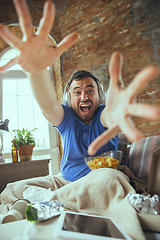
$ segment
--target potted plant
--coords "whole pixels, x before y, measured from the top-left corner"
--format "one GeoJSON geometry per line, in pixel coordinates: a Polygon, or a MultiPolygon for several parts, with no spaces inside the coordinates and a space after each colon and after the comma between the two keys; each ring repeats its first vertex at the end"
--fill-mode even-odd
{"type": "Polygon", "coordinates": [[[35,145],[35,138],[33,136],[33,132],[38,128],[34,128],[34,129],[29,131],[28,129],[23,128],[22,130],[16,129],[17,130],[12,130],[12,135],[15,140],[15,146],[19,152],[20,161],[30,160],[32,159],[33,149],[35,145]]]}

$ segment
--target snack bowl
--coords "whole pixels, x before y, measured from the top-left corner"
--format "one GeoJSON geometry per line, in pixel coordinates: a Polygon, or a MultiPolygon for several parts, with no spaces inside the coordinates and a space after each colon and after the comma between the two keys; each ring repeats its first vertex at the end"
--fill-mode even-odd
{"type": "Polygon", "coordinates": [[[116,150],[115,151],[111,151],[103,154],[92,157],[91,156],[85,157],[84,158],[86,163],[91,170],[94,170],[100,168],[110,168],[117,169],[117,166],[121,163],[122,157],[122,151],[116,150]]]}

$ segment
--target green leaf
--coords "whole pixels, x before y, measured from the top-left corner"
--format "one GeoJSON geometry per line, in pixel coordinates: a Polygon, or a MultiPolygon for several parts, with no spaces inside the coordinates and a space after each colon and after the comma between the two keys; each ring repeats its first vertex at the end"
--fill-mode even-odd
{"type": "Polygon", "coordinates": [[[28,129],[23,128],[22,130],[18,129],[12,130],[12,135],[15,140],[15,143],[17,150],[19,146],[22,145],[34,145],[35,147],[35,139],[32,133],[32,132],[36,130],[38,128],[34,128],[34,129],[29,131],[28,129]]]}
{"type": "Polygon", "coordinates": [[[38,220],[37,209],[34,208],[32,204],[27,204],[25,211],[26,219],[31,222],[36,222],[38,220]]]}

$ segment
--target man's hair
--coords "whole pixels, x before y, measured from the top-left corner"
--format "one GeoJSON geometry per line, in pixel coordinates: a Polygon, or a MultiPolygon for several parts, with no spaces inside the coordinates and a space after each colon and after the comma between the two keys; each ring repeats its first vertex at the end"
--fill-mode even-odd
{"type": "Polygon", "coordinates": [[[74,73],[69,81],[68,85],[70,88],[70,86],[73,81],[74,80],[78,80],[76,81],[81,80],[84,78],[90,77],[91,78],[97,83],[98,89],[99,87],[98,83],[100,82],[96,77],[92,75],[93,74],[85,70],[79,70],[74,73]]]}

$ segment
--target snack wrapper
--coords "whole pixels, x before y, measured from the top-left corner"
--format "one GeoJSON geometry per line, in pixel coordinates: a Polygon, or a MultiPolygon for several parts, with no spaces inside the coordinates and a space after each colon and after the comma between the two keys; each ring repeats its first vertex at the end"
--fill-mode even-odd
{"type": "Polygon", "coordinates": [[[28,204],[27,204],[25,212],[26,216],[26,219],[31,222],[39,222],[47,220],[56,216],[60,215],[64,209],[64,207],[60,202],[56,201],[46,201],[42,202],[36,202],[28,204]]]}
{"type": "Polygon", "coordinates": [[[129,193],[127,196],[130,203],[139,213],[148,214],[153,214],[157,215],[160,214],[160,197],[157,195],[156,194],[151,197],[152,196],[148,194],[146,197],[146,195],[138,194],[129,193]]]}

